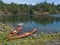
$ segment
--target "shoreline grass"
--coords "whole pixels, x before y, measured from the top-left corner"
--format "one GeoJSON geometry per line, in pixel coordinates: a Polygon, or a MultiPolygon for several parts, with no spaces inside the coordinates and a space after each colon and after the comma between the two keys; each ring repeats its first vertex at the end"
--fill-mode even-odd
{"type": "MultiPolygon", "coordinates": [[[[8,31],[5,31],[5,32],[4,31],[0,31],[0,45],[45,45],[52,42],[53,43],[54,41],[60,42],[60,32],[57,32],[57,33],[50,33],[49,35],[48,33],[40,32],[39,34],[36,34],[37,35],[29,36],[25,38],[20,38],[15,40],[10,40],[10,41],[7,41],[8,39],[4,39],[5,36],[8,35],[8,33],[9,33],[10,29],[13,28],[7,25],[7,26],[4,24],[3,27],[5,27],[6,30],[8,31]],[[6,28],[7,27],[7,28],[6,28]],[[10,28],[9,27],[10,27],[10,28]]],[[[1,23],[2,24],[2,23],[1,23]]],[[[2,26],[2,25],[1,25],[2,26]]],[[[59,45],[60,45],[60,44],[59,45]]]]}
{"type": "Polygon", "coordinates": [[[0,34],[0,45],[4,44],[11,45],[44,45],[54,40],[59,40],[60,42],[60,32],[58,33],[49,34],[43,33],[37,34],[34,36],[33,37],[29,36],[25,38],[16,39],[16,40],[7,41],[7,39],[5,40],[2,39],[8,34],[8,32],[4,32],[0,34]]]}

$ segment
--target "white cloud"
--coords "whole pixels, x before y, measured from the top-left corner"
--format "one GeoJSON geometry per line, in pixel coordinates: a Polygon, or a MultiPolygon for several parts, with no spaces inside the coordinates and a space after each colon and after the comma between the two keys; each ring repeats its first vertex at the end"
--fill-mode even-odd
{"type": "MultiPolygon", "coordinates": [[[[44,0],[3,0],[3,2],[8,3],[15,2],[13,3],[22,4],[26,4],[24,3],[29,4],[34,4],[46,1],[44,0]]],[[[57,4],[59,3],[60,5],[60,0],[45,0],[50,3],[55,2],[53,3],[57,4]]]]}
{"type": "Polygon", "coordinates": [[[35,4],[42,1],[43,0],[3,0],[3,2],[9,3],[13,2],[18,4],[22,4],[20,3],[24,4],[26,3],[27,4],[35,4]]]}

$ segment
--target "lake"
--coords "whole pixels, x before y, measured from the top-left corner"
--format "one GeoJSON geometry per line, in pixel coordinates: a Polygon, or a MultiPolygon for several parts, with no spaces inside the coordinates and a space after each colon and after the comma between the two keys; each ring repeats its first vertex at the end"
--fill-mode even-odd
{"type": "Polygon", "coordinates": [[[38,15],[5,15],[7,16],[3,15],[0,15],[0,22],[7,23],[5,24],[11,25],[15,27],[17,27],[17,24],[22,23],[24,23],[23,27],[23,31],[21,32],[25,32],[30,31],[34,28],[37,28],[38,29],[38,33],[42,32],[51,33],[60,32],[60,14],[55,14],[51,15],[40,15],[42,16],[38,15]]]}

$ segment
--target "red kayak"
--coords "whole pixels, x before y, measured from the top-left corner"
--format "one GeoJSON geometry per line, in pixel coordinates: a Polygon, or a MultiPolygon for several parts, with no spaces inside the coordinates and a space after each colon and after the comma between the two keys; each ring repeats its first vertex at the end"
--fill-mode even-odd
{"type": "Polygon", "coordinates": [[[37,32],[37,29],[33,29],[33,31],[24,33],[20,35],[13,38],[9,38],[8,40],[18,39],[19,38],[23,38],[27,36],[31,36],[29,35],[33,34],[37,32]]]}

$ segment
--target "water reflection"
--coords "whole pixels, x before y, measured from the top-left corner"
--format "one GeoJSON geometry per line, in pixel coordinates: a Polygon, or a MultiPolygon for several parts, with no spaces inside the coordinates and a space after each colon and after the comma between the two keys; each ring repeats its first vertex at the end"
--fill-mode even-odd
{"type": "Polygon", "coordinates": [[[54,20],[54,18],[45,16],[36,16],[24,15],[17,15],[19,16],[15,15],[16,16],[12,15],[14,16],[9,15],[11,16],[6,15],[8,16],[0,16],[0,21],[3,22],[10,22],[14,23],[21,22],[25,23],[28,22],[32,22],[33,21],[39,24],[43,24],[44,25],[50,23],[52,23],[54,20]]]}
{"type": "Polygon", "coordinates": [[[23,28],[24,32],[29,30],[33,30],[31,29],[36,27],[37,29],[38,27],[38,32],[50,32],[48,33],[53,32],[59,32],[60,30],[59,31],[60,27],[60,17],[48,16],[44,15],[46,16],[42,16],[30,15],[9,15],[3,16],[4,15],[0,16],[0,21],[4,23],[8,23],[10,25],[17,25],[19,23],[24,23],[23,28]]]}

